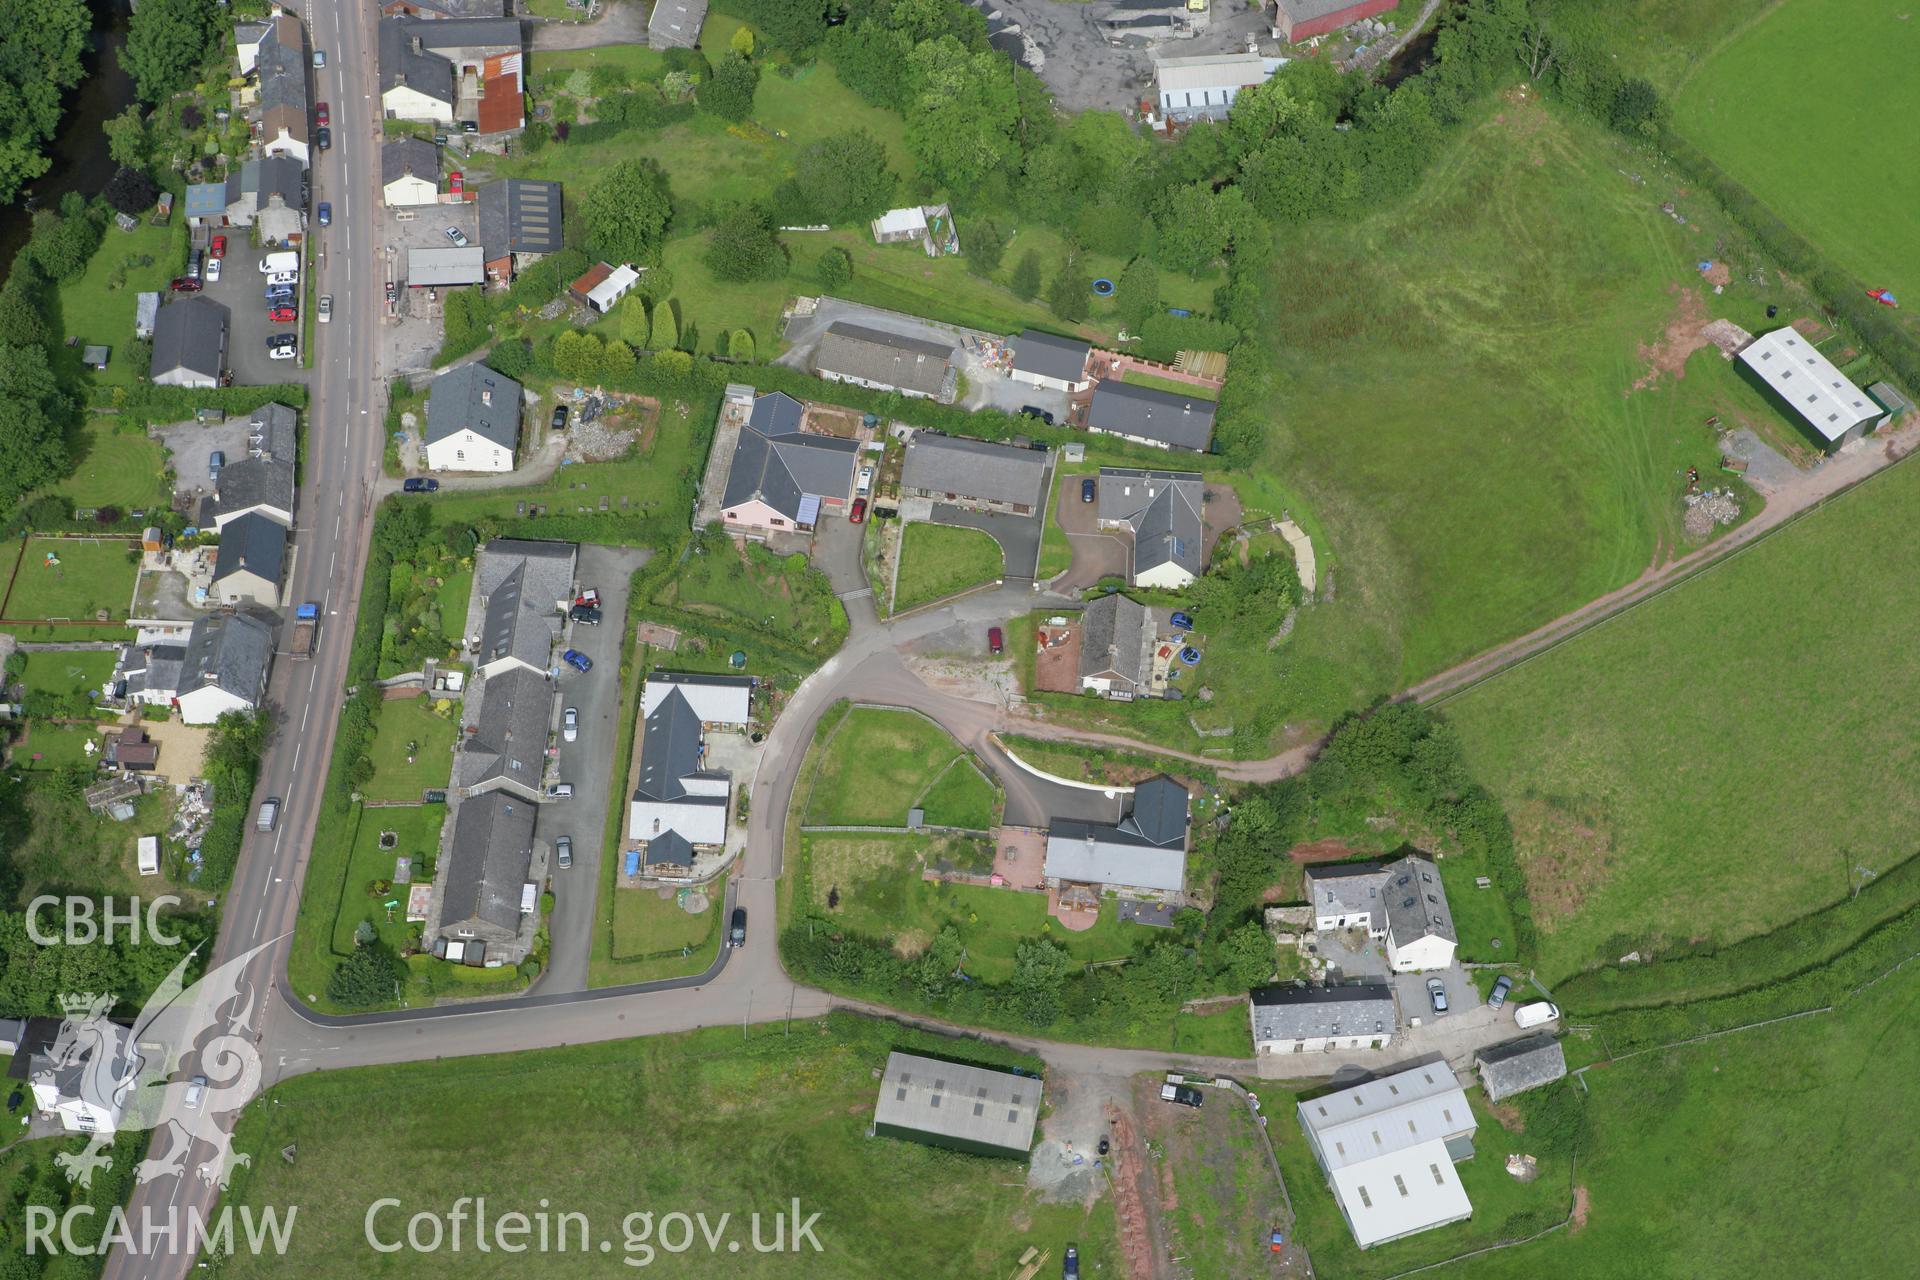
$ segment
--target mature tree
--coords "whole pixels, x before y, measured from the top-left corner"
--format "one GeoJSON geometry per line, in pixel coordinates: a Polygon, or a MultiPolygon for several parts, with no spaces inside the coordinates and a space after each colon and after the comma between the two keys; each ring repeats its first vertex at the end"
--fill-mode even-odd
{"type": "Polygon", "coordinates": [[[577,330],[568,330],[557,337],[554,344],[553,359],[555,371],[563,377],[580,381],[594,381],[602,369],[603,344],[595,334],[577,330]]]}
{"type": "Polygon", "coordinates": [[[1175,189],[1166,211],[1158,221],[1160,260],[1168,267],[1198,278],[1227,248],[1227,233],[1215,194],[1207,183],[1195,183],[1175,189]]]}
{"type": "Polygon", "coordinates": [[[1015,970],[1009,983],[1016,1007],[1027,1022],[1034,1027],[1047,1027],[1057,1018],[1062,990],[1071,957],[1065,948],[1049,940],[1036,938],[1021,941],[1017,944],[1015,970]]]}
{"type": "Polygon", "coordinates": [[[118,212],[135,216],[152,207],[158,199],[159,188],[144,168],[121,166],[103,192],[104,201],[118,212]]]}
{"type": "Polygon", "coordinates": [[[834,134],[808,146],[800,155],[795,174],[800,192],[807,204],[828,222],[867,221],[888,208],[896,185],[896,177],[888,168],[886,146],[864,128],[834,134]]]}
{"type": "Polygon", "coordinates": [[[647,300],[638,294],[630,294],[617,307],[619,333],[623,341],[637,349],[645,349],[651,340],[652,323],[647,300]]]}
{"type": "Polygon", "coordinates": [[[530,372],[532,365],[532,353],[529,345],[524,339],[508,338],[496,344],[486,358],[486,363],[497,372],[519,382],[530,372]]]}
{"type": "Polygon", "coordinates": [[[728,121],[743,121],[751,115],[759,76],[758,67],[736,52],[730,52],[715,69],[712,78],[698,87],[697,101],[702,110],[728,121]]]}
{"type": "Polygon", "coordinates": [[[1159,310],[1161,305],[1157,268],[1144,255],[1133,259],[1123,271],[1117,284],[1113,302],[1125,328],[1136,336],[1148,319],[1159,310]]]}
{"type": "Polygon", "coordinates": [[[51,162],[41,149],[54,135],[60,122],[64,94],[79,82],[91,19],[84,0],[13,0],[3,11],[8,29],[0,35],[0,203],[10,202],[21,187],[46,173],[51,162]]]}
{"type": "Polygon", "coordinates": [[[28,250],[43,271],[54,280],[69,281],[83,273],[92,255],[99,246],[102,232],[98,217],[82,205],[64,202],[62,207],[74,209],[72,214],[65,217],[45,208],[34,212],[28,250]]]}
{"type": "Polygon", "coordinates": [[[39,345],[46,343],[48,332],[38,303],[45,285],[45,277],[29,256],[19,256],[0,291],[0,345],[12,346],[39,345]]]}
{"type": "Polygon", "coordinates": [[[174,91],[184,87],[210,49],[214,36],[221,28],[219,7],[211,0],[143,0],[132,17],[126,45],[121,55],[121,65],[133,79],[140,100],[156,104],[174,91]]]}
{"type": "Polygon", "coordinates": [[[143,110],[137,105],[130,105],[120,114],[107,121],[102,127],[108,139],[109,156],[119,165],[126,167],[142,167],[147,161],[151,139],[143,110]]]}
{"type": "Polygon", "coordinates": [[[665,174],[652,160],[625,160],[613,166],[599,184],[589,191],[583,203],[582,218],[590,234],[594,249],[606,260],[620,262],[640,261],[652,256],[672,214],[671,200],[665,174]]]}
{"type": "Polygon", "coordinates": [[[1657,89],[1643,77],[1629,77],[1621,81],[1615,91],[1608,112],[1609,123],[1617,130],[1630,134],[1650,133],[1654,130],[1661,107],[1657,89]]]}
{"type": "Polygon", "coordinates": [[[769,217],[764,210],[751,203],[742,203],[725,212],[712,230],[703,260],[715,277],[728,283],[776,279],[785,274],[788,266],[784,248],[775,238],[769,217]]]}
{"type": "Polygon", "coordinates": [[[29,491],[62,475],[67,462],[63,428],[73,406],[60,389],[43,347],[26,345],[0,346],[0,509],[10,509],[29,491]]]}
{"type": "Polygon", "coordinates": [[[357,945],[352,953],[337,967],[327,983],[326,995],[334,1003],[348,1007],[366,1007],[396,1001],[404,976],[404,969],[398,958],[384,945],[376,942],[368,945],[357,945]]]}
{"type": "Polygon", "coordinates": [[[754,51],[754,36],[750,27],[742,26],[735,31],[729,42],[732,51],[744,57],[751,57],[754,51]]]}
{"type": "Polygon", "coordinates": [[[1047,302],[1054,315],[1074,324],[1084,320],[1089,313],[1091,281],[1076,258],[1069,258],[1059,269],[1047,290],[1047,302]]]}
{"type": "Polygon", "coordinates": [[[1041,264],[1036,250],[1028,250],[1016,263],[1010,279],[1010,288],[1022,299],[1032,299],[1038,294],[1041,282],[1041,264]]]}
{"type": "Polygon", "coordinates": [[[755,357],[756,345],[752,332],[743,328],[737,328],[726,335],[725,343],[727,356],[734,361],[751,362],[755,357]]]}
{"type": "Polygon", "coordinates": [[[1015,136],[1021,106],[1003,56],[994,51],[970,52],[951,35],[916,46],[908,58],[907,73],[916,87],[907,126],[909,144],[926,176],[959,193],[976,189],[990,173],[1015,170],[1021,147],[1015,136]]]}
{"type": "Polygon", "coordinates": [[[617,385],[629,380],[637,369],[637,360],[632,348],[617,338],[607,339],[599,361],[599,376],[606,383],[617,385]]]}
{"type": "Polygon", "coordinates": [[[1000,225],[992,219],[982,218],[968,222],[963,242],[964,256],[969,270],[977,275],[989,276],[1000,268],[1006,248],[1006,239],[1000,225]]]}
{"type": "Polygon", "coordinates": [[[816,268],[816,277],[823,288],[831,291],[844,285],[852,278],[853,272],[851,259],[846,249],[837,246],[827,250],[820,256],[816,268]]]}
{"type": "Polygon", "coordinates": [[[840,80],[866,101],[888,110],[898,112],[906,106],[912,87],[901,71],[914,44],[905,33],[893,30],[877,20],[847,22],[835,28],[830,36],[828,45],[835,72],[840,80]]]}

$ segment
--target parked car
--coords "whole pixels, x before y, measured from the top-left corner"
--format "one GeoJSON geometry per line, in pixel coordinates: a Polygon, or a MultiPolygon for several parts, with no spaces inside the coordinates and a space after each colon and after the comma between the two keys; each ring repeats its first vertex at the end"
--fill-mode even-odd
{"type": "Polygon", "coordinates": [[[602,612],[599,607],[591,605],[573,605],[569,611],[569,616],[575,623],[591,626],[599,625],[602,619],[602,612]]]}
{"type": "Polygon", "coordinates": [[[171,281],[169,286],[172,291],[186,293],[196,293],[201,291],[203,287],[202,282],[198,279],[183,276],[175,278],[171,281]]]}
{"type": "Polygon", "coordinates": [[[1003,653],[1004,645],[1004,639],[1002,629],[997,626],[988,628],[988,641],[991,652],[996,656],[1003,653]]]}
{"type": "Polygon", "coordinates": [[[183,1108],[187,1110],[198,1110],[204,1099],[208,1083],[207,1078],[203,1075],[195,1075],[189,1082],[182,1098],[183,1108]]]}
{"type": "Polygon", "coordinates": [[[1427,988],[1434,1016],[1445,1016],[1449,1010],[1449,1005],[1443,980],[1437,977],[1430,977],[1427,981],[1427,988]]]}
{"type": "Polygon", "coordinates": [[[1095,501],[1096,495],[1096,480],[1092,477],[1086,477],[1081,480],[1080,494],[1082,503],[1091,503],[1095,501]]]}
{"type": "Polygon", "coordinates": [[[476,134],[480,131],[477,121],[469,120],[464,120],[459,122],[463,134],[476,134]]]}
{"type": "Polygon", "coordinates": [[[297,270],[275,271],[266,276],[267,287],[285,287],[291,289],[299,283],[299,274],[297,270]]]}
{"type": "Polygon", "coordinates": [[[585,673],[590,671],[593,665],[592,660],[586,655],[575,649],[569,648],[562,655],[563,661],[580,672],[585,673]]]}
{"type": "Polygon", "coordinates": [[[202,279],[204,274],[203,270],[204,256],[203,251],[196,249],[191,252],[187,269],[187,277],[195,279],[202,279]]]}
{"type": "Polygon", "coordinates": [[[1080,1273],[1077,1246],[1073,1245],[1067,1245],[1063,1259],[1063,1280],[1079,1280],[1080,1273]]]}
{"type": "Polygon", "coordinates": [[[850,509],[849,516],[850,523],[859,524],[865,520],[868,504],[865,497],[855,499],[850,509]]]}
{"type": "Polygon", "coordinates": [[[1192,1086],[1167,1083],[1162,1085],[1161,1094],[1162,1100],[1197,1109],[1203,1105],[1204,1098],[1200,1090],[1192,1086]]]}
{"type": "Polygon", "coordinates": [[[317,69],[323,69],[326,65],[326,53],[322,50],[315,50],[313,54],[313,66],[317,69]]]}
{"type": "Polygon", "coordinates": [[[295,321],[297,317],[297,311],[293,305],[280,305],[269,308],[267,317],[270,322],[287,323],[295,321]]]}
{"type": "Polygon", "coordinates": [[[744,907],[736,907],[731,916],[728,940],[728,947],[733,948],[739,948],[743,946],[746,939],[746,933],[747,913],[744,907]]]}
{"type": "Polygon", "coordinates": [[[577,593],[572,602],[576,605],[588,605],[598,607],[600,603],[600,595],[597,589],[589,588],[577,593]]]}
{"type": "Polygon", "coordinates": [[[278,285],[270,287],[264,291],[265,300],[271,305],[277,305],[283,303],[290,303],[296,294],[296,290],[290,285],[278,285]]]}
{"type": "Polygon", "coordinates": [[[323,227],[331,226],[331,207],[330,202],[322,201],[317,204],[317,214],[319,225],[323,227]]]}
{"type": "Polygon", "coordinates": [[[1487,1005],[1488,1009],[1497,1010],[1501,1008],[1513,986],[1513,981],[1510,976],[1502,975],[1496,981],[1489,994],[1487,1005]]]}
{"type": "Polygon", "coordinates": [[[547,786],[544,794],[549,800],[566,799],[573,797],[573,788],[570,783],[560,782],[547,786]]]}
{"type": "Polygon", "coordinates": [[[331,141],[330,128],[322,126],[315,130],[315,141],[318,149],[324,151],[330,149],[331,141]]]}
{"type": "Polygon", "coordinates": [[[218,482],[220,472],[224,466],[226,461],[224,451],[214,449],[209,455],[209,481],[218,482]]]}
{"type": "MultiPolygon", "coordinates": [[[[463,190],[463,174],[459,171],[455,171],[449,174],[449,194],[461,194],[463,190]]],[[[439,140],[444,144],[445,140],[443,135],[439,140]]]]}
{"type": "Polygon", "coordinates": [[[564,741],[573,742],[577,740],[579,718],[577,708],[569,706],[563,710],[563,719],[562,736],[564,741]]]}
{"type": "Polygon", "coordinates": [[[1541,1001],[1517,1007],[1515,1014],[1516,1025],[1522,1028],[1529,1028],[1558,1019],[1561,1013],[1554,1003],[1541,1001]]]}
{"type": "Polygon", "coordinates": [[[256,830],[263,832],[272,832],[276,826],[281,800],[277,797],[268,797],[261,803],[256,820],[256,830]]]}
{"type": "Polygon", "coordinates": [[[316,104],[315,111],[315,122],[317,126],[324,127],[330,125],[330,113],[329,104],[323,101],[316,104]]]}
{"type": "Polygon", "coordinates": [[[1194,628],[1193,621],[1189,614],[1182,611],[1174,611],[1170,617],[1170,625],[1177,630],[1191,632],[1194,628]]]}
{"type": "Polygon", "coordinates": [[[218,258],[209,258],[205,264],[204,278],[207,283],[218,282],[221,276],[222,260],[218,258]]]}
{"type": "Polygon", "coordinates": [[[299,253],[291,250],[281,250],[268,253],[259,260],[258,271],[263,275],[281,272],[297,271],[299,264],[299,253]]]}
{"type": "Polygon", "coordinates": [[[444,227],[444,234],[456,247],[466,247],[469,242],[467,237],[461,229],[455,226],[444,227]]]}
{"type": "Polygon", "coordinates": [[[287,360],[294,359],[297,355],[297,349],[291,342],[281,345],[270,347],[268,353],[270,359],[277,360],[287,360]]]}
{"type": "Polygon", "coordinates": [[[1053,414],[1036,406],[1029,405],[1021,407],[1021,414],[1035,418],[1050,426],[1056,422],[1053,414]]]}
{"type": "Polygon", "coordinates": [[[318,298],[317,317],[319,323],[329,323],[331,317],[332,299],[330,294],[323,294],[318,298]]]}
{"type": "Polygon", "coordinates": [[[569,408],[564,404],[556,405],[550,420],[550,430],[559,431],[566,429],[569,418],[569,408]]]}
{"type": "Polygon", "coordinates": [[[227,236],[223,234],[216,234],[211,238],[209,254],[213,259],[223,259],[226,253],[228,242],[227,236]]]}
{"type": "Polygon", "coordinates": [[[403,492],[412,493],[429,493],[436,492],[439,487],[437,479],[426,477],[411,477],[403,480],[403,492]]]}
{"type": "Polygon", "coordinates": [[[572,843],[570,835],[558,836],[555,843],[556,864],[562,869],[569,869],[572,864],[572,843]]]}
{"type": "Polygon", "coordinates": [[[297,334],[291,333],[282,333],[269,336],[265,341],[268,348],[295,344],[297,340],[297,334]]]}

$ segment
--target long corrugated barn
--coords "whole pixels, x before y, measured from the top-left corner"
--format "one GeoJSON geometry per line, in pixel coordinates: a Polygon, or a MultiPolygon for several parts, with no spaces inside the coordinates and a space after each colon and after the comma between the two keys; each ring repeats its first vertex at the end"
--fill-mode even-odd
{"type": "Polygon", "coordinates": [[[968,1153],[1026,1159],[1031,1148],[1041,1099],[1041,1080],[1011,1072],[960,1064],[895,1051],[889,1054],[874,1116],[874,1133],[968,1153]]]}

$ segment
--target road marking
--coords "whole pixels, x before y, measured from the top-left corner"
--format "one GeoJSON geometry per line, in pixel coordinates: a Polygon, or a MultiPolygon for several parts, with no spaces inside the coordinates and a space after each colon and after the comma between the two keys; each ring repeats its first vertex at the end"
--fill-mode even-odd
{"type": "Polygon", "coordinates": [[[293,766],[292,771],[297,777],[298,765],[301,748],[303,744],[297,743],[293,760],[293,766]]]}
{"type": "Polygon", "coordinates": [[[256,913],[256,918],[253,924],[251,932],[251,937],[257,937],[259,932],[259,924],[264,911],[264,907],[260,907],[256,913]]]}
{"type": "Polygon", "coordinates": [[[311,710],[311,703],[309,702],[303,711],[303,714],[300,728],[303,733],[306,731],[308,720],[311,710]]]}

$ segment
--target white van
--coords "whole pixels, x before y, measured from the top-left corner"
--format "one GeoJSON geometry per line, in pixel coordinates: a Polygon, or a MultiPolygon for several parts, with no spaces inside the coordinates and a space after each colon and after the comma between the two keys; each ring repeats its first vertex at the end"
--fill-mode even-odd
{"type": "Polygon", "coordinates": [[[264,274],[298,271],[299,255],[296,251],[283,251],[266,254],[259,262],[259,271],[264,274]]]}
{"type": "Polygon", "coordinates": [[[1519,1028],[1530,1028],[1556,1020],[1561,1016],[1557,1006],[1550,1002],[1543,1001],[1520,1006],[1515,1009],[1515,1022],[1519,1028]]]}

